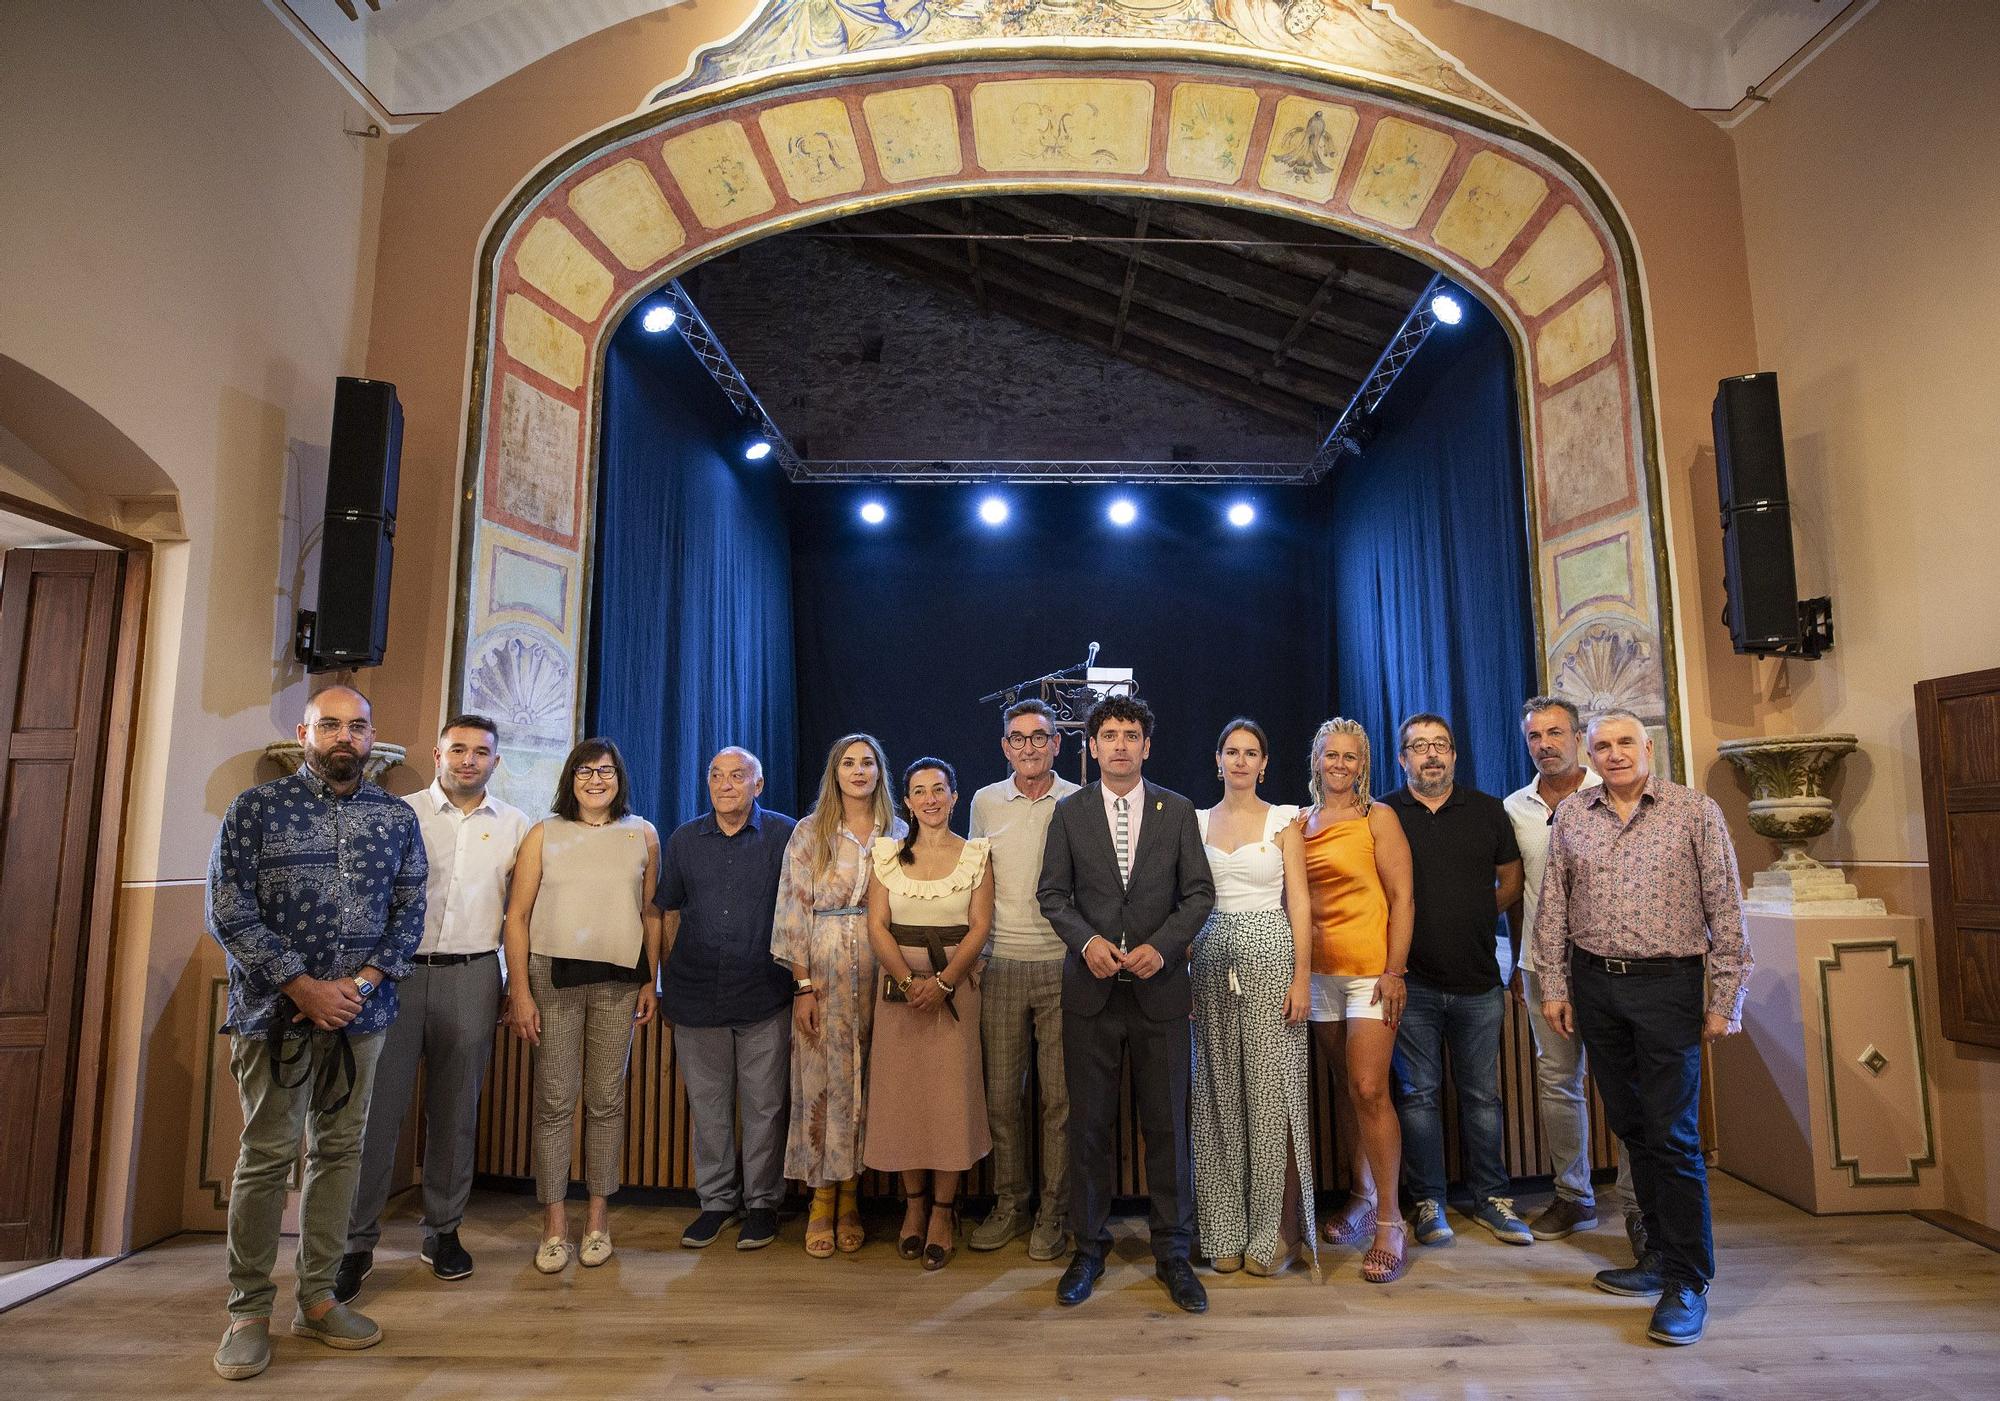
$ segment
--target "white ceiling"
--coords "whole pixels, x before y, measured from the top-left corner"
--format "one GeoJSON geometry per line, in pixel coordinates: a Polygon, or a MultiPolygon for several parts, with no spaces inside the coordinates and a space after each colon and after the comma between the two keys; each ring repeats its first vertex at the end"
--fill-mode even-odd
{"type": "Polygon", "coordinates": [[[0,511],[0,554],[19,548],[76,548],[103,549],[111,547],[55,527],[8,512],[0,511]]]}
{"type": "MultiPolygon", "coordinates": [[[[265,0],[373,113],[393,130],[442,111],[564,46],[637,15],[666,8],[679,0],[265,0]]],[[[1692,108],[1739,117],[1749,110],[1744,90],[1781,81],[1876,0],[1455,0],[1552,35],[1650,82],[1692,108]]]]}

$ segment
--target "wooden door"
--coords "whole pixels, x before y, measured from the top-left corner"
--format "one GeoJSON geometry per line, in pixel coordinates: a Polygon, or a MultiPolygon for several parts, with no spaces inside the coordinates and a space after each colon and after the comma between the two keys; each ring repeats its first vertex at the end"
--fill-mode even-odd
{"type": "Polygon", "coordinates": [[[1937,954],[1937,971],[1944,1036],[1957,1041],[2000,1047],[2000,668],[1922,681],[1914,688],[1937,954]]]}
{"type": "Polygon", "coordinates": [[[0,1260],[37,1259],[55,1254],[64,1145],[68,1134],[83,943],[93,876],[93,846],[124,557],[118,550],[13,550],[6,554],[0,580],[0,1260]]]}

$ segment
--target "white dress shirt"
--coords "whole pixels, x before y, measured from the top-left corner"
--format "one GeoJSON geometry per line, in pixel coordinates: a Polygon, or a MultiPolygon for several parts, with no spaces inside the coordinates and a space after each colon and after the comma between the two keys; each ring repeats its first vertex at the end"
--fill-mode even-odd
{"type": "Polygon", "coordinates": [[[510,878],[518,849],[531,825],[524,812],[488,794],[471,813],[461,812],[435,780],[429,788],[404,800],[415,810],[429,863],[423,936],[415,952],[419,955],[485,953],[500,946],[510,878]]]}
{"type": "MultiPolygon", "coordinates": [[[[1139,846],[1139,838],[1145,803],[1145,786],[1142,780],[1127,794],[1128,870],[1126,874],[1129,885],[1129,864],[1135,864],[1139,846]]],[[[1119,797],[1100,781],[1100,790],[1104,805],[1107,828],[1116,856],[1118,822],[1116,806],[1119,797]]]]}
{"type": "MultiPolygon", "coordinates": [[[[1502,801],[1513,828],[1523,863],[1524,884],[1521,898],[1523,919],[1520,954],[1520,969],[1531,973],[1536,971],[1533,948],[1539,893],[1547,863],[1554,813],[1539,792],[1539,776],[1511,794],[1502,801]]],[[[1577,792],[1585,792],[1602,783],[1600,776],[1586,766],[1583,781],[1577,792]]]]}

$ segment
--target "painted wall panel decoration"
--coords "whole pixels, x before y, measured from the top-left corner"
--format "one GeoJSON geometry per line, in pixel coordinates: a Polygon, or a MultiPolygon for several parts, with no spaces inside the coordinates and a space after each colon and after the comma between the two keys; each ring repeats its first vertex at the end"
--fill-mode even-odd
{"type": "Polygon", "coordinates": [[[818,56],[800,7],[777,2],[666,97],[551,159],[494,222],[482,264],[454,661],[458,704],[497,711],[513,730],[499,791],[534,812],[547,806],[549,777],[577,731],[586,660],[582,622],[601,344],[620,316],[649,291],[725,246],[862,209],[1033,186],[1172,197],[1260,208],[1373,238],[1438,267],[1497,311],[1518,348],[1545,682],[1588,708],[1634,708],[1660,736],[1668,770],[1677,767],[1674,663],[1662,569],[1659,489],[1636,257],[1614,204],[1585,168],[1382,10],[1340,0],[1310,0],[1317,43],[1339,27],[1342,59],[1303,77],[1295,45],[1260,57],[1242,37],[1268,18],[1258,6],[1213,2],[1242,26],[1234,39],[1189,43],[1187,25],[1125,4],[1075,10],[1070,19],[1147,42],[1026,55],[969,40],[914,66],[910,54],[958,32],[959,18],[912,9],[909,33],[848,46],[883,60],[818,56]]]}

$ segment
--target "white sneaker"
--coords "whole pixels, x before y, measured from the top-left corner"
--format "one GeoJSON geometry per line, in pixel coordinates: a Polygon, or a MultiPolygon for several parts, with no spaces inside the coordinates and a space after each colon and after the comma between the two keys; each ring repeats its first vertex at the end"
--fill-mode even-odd
{"type": "Polygon", "coordinates": [[[534,1257],[534,1265],[539,1272],[552,1275],[562,1272],[567,1265],[570,1257],[571,1247],[568,1241],[560,1236],[553,1236],[542,1241],[534,1257]]]}
{"type": "Polygon", "coordinates": [[[583,1237],[579,1254],[580,1263],[586,1267],[598,1267],[611,1258],[613,1251],[612,1240],[606,1231],[588,1231],[583,1237]]]}

